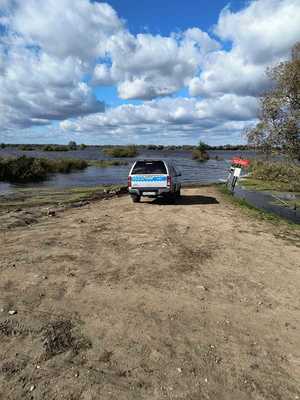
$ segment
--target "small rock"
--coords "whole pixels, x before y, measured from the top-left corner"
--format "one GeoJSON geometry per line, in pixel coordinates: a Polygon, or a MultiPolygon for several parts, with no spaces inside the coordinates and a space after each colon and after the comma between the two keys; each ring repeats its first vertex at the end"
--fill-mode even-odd
{"type": "Polygon", "coordinates": [[[8,313],[9,315],[13,315],[17,314],[17,311],[15,310],[9,310],[8,313]]]}
{"type": "Polygon", "coordinates": [[[1,308],[0,311],[1,312],[3,313],[5,311],[4,308],[1,308]]]}
{"type": "Polygon", "coordinates": [[[48,208],[47,215],[52,217],[56,215],[56,212],[54,210],[49,209],[48,208]]]}
{"type": "Polygon", "coordinates": [[[182,369],[181,368],[177,368],[177,371],[180,373],[182,373],[182,369]]]}
{"type": "Polygon", "coordinates": [[[207,383],[208,383],[208,379],[206,378],[203,380],[207,383]]]}
{"type": "Polygon", "coordinates": [[[40,365],[37,365],[36,368],[39,369],[40,369],[40,365]]]}
{"type": "Polygon", "coordinates": [[[32,392],[35,390],[35,385],[31,385],[29,391],[32,392]]]}
{"type": "Polygon", "coordinates": [[[198,285],[197,288],[202,290],[207,291],[209,290],[208,287],[202,285],[198,285]]]}

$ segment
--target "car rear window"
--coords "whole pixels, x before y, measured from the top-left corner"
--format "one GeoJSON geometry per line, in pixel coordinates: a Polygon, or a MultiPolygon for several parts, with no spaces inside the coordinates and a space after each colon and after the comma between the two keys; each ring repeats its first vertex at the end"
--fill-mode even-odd
{"type": "Polygon", "coordinates": [[[167,171],[165,165],[163,161],[138,161],[135,165],[132,172],[132,175],[143,174],[167,174],[167,171]]]}

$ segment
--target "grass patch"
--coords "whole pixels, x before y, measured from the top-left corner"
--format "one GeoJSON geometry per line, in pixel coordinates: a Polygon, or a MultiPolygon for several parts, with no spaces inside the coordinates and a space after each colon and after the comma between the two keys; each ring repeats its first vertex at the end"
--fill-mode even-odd
{"type": "Polygon", "coordinates": [[[17,158],[0,158],[0,181],[6,181],[14,183],[20,183],[42,181],[48,178],[49,174],[54,173],[68,173],[74,170],[82,170],[87,168],[88,164],[85,160],[65,159],[55,160],[51,160],[43,158],[37,158],[22,156],[17,158]]]}
{"type": "Polygon", "coordinates": [[[291,191],[290,189],[290,185],[283,182],[273,181],[266,181],[258,179],[255,179],[251,177],[246,177],[248,178],[243,178],[240,182],[241,186],[245,187],[246,188],[255,190],[260,191],[277,191],[286,192],[291,191]]]}
{"type": "Polygon", "coordinates": [[[136,146],[132,145],[128,146],[122,147],[115,147],[107,148],[103,150],[103,153],[109,156],[117,158],[134,157],[138,155],[138,150],[136,146]]]}
{"type": "Polygon", "coordinates": [[[252,162],[250,168],[251,178],[243,181],[243,185],[258,189],[259,190],[274,190],[281,191],[300,192],[300,165],[284,162],[269,162],[256,160],[252,162]]]}
{"type": "Polygon", "coordinates": [[[100,196],[106,191],[117,190],[122,187],[115,185],[100,185],[102,186],[88,187],[82,187],[58,189],[52,188],[28,188],[16,189],[13,195],[2,196],[0,204],[0,213],[19,208],[24,209],[37,207],[54,206],[67,206],[74,203],[82,201],[90,200],[98,196],[100,196]]]}
{"type": "Polygon", "coordinates": [[[126,161],[114,160],[89,160],[88,163],[91,166],[101,167],[102,168],[114,166],[122,166],[130,164],[126,161]]]}

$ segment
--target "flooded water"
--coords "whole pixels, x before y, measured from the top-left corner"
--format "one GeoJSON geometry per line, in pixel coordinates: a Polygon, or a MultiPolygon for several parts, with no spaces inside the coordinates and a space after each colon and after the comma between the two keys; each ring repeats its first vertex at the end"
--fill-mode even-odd
{"type": "Polygon", "coordinates": [[[289,193],[284,193],[257,191],[253,191],[246,189],[241,186],[237,186],[235,189],[234,196],[247,201],[251,205],[259,209],[276,214],[292,222],[296,223],[300,223],[300,208],[294,208],[292,202],[294,200],[300,199],[300,195],[289,193]],[[286,201],[291,201],[291,203],[287,203],[286,201]]]}
{"type": "MultiPolygon", "coordinates": [[[[102,168],[92,166],[83,171],[78,171],[67,174],[53,174],[47,181],[22,185],[14,185],[0,182],[0,194],[5,194],[10,193],[20,187],[44,187],[42,188],[56,187],[60,188],[90,186],[106,184],[127,184],[127,178],[130,167],[135,159],[163,159],[171,161],[178,167],[182,174],[182,179],[183,183],[195,183],[206,184],[219,182],[227,177],[229,165],[229,161],[232,157],[240,155],[245,158],[251,158],[255,156],[255,152],[229,151],[210,151],[210,161],[201,163],[192,159],[191,152],[187,151],[158,151],[145,149],[140,151],[138,157],[130,159],[125,159],[130,163],[127,165],[102,168]]],[[[14,148],[7,148],[0,150],[0,156],[16,156],[25,155],[33,157],[45,157],[53,159],[62,158],[73,158],[91,160],[107,160],[112,158],[105,155],[99,148],[93,147],[89,147],[84,150],[61,152],[21,151],[14,148]]]]}
{"type": "MultiPolygon", "coordinates": [[[[168,150],[158,151],[145,149],[140,151],[138,157],[125,160],[130,164],[126,165],[101,168],[92,166],[82,171],[78,171],[67,174],[53,174],[48,180],[41,182],[15,185],[4,182],[0,182],[0,196],[9,194],[13,195],[18,188],[63,188],[92,186],[108,184],[127,184],[127,178],[129,170],[133,162],[137,159],[162,159],[173,162],[182,173],[182,180],[184,184],[202,184],[219,183],[227,178],[230,161],[233,157],[240,156],[244,158],[253,158],[256,156],[254,152],[246,151],[210,151],[210,160],[202,163],[192,159],[191,152],[187,151],[174,151],[168,150]]],[[[294,194],[284,193],[257,192],[245,189],[241,186],[237,186],[235,192],[235,196],[245,200],[252,205],[263,210],[274,213],[295,223],[300,223],[300,209],[295,210],[290,206],[286,206],[282,203],[277,204],[280,197],[283,200],[291,200],[294,194]]],[[[0,149],[0,156],[10,156],[14,157],[24,155],[35,157],[46,157],[51,159],[66,158],[73,158],[89,160],[108,160],[112,158],[106,156],[98,147],[89,147],[84,150],[61,152],[25,151],[21,151],[15,148],[10,148],[0,149]]]]}

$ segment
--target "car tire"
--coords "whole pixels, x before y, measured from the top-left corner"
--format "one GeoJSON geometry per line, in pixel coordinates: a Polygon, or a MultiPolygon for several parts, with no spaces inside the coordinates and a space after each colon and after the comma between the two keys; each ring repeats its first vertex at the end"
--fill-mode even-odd
{"type": "Polygon", "coordinates": [[[180,187],[176,193],[176,197],[179,198],[181,197],[181,189],[180,187]]]}
{"type": "Polygon", "coordinates": [[[136,203],[140,202],[141,196],[137,195],[131,195],[132,200],[135,204],[136,203]]]}
{"type": "Polygon", "coordinates": [[[173,192],[169,193],[166,197],[166,198],[169,204],[174,204],[175,202],[176,196],[176,192],[174,193],[173,192]]]}

